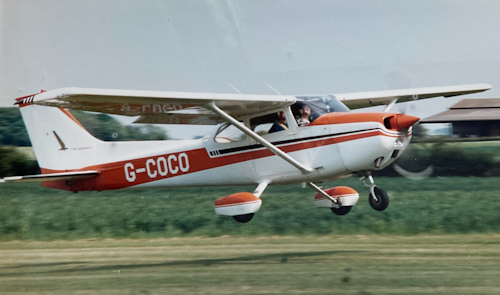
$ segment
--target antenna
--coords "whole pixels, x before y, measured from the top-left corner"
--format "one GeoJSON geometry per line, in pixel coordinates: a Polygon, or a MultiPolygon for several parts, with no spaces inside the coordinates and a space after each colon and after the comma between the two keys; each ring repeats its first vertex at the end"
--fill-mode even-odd
{"type": "Polygon", "coordinates": [[[266,83],[267,86],[269,87],[275,92],[279,95],[283,95],[282,94],[278,92],[275,88],[273,88],[270,84],[266,83]]]}
{"type": "Polygon", "coordinates": [[[237,92],[240,94],[242,94],[240,91],[231,84],[228,82],[227,84],[231,87],[237,92]]]}

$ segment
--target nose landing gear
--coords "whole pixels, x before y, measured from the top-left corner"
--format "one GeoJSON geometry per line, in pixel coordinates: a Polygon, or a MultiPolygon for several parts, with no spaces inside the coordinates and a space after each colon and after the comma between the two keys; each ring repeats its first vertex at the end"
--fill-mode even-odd
{"type": "Polygon", "coordinates": [[[370,187],[369,202],[372,208],[378,211],[382,211],[386,209],[388,207],[389,203],[389,199],[387,193],[383,190],[377,187],[375,183],[374,182],[372,175],[368,175],[361,178],[366,186],[370,187]],[[371,184],[366,184],[366,179],[368,179],[370,183],[371,184]]]}

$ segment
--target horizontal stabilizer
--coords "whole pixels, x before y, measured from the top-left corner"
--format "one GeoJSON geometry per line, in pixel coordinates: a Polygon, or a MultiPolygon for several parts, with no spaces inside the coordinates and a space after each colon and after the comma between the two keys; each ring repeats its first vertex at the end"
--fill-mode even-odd
{"type": "Polygon", "coordinates": [[[66,172],[46,174],[29,175],[23,176],[19,176],[5,177],[4,179],[0,179],[0,183],[13,182],[37,182],[46,181],[63,180],[67,180],[82,179],[91,178],[99,175],[99,172],[94,170],[90,170],[88,171],[66,172]]]}

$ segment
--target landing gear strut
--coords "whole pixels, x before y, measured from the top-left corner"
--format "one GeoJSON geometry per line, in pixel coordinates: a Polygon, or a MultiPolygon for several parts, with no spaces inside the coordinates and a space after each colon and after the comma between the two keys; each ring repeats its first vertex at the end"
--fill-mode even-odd
{"type": "Polygon", "coordinates": [[[382,211],[386,209],[388,207],[389,203],[389,199],[387,193],[383,190],[377,187],[375,183],[374,182],[372,175],[369,175],[362,178],[366,186],[370,187],[369,202],[372,208],[378,211],[382,211]],[[366,184],[365,180],[368,179],[370,183],[371,184],[366,184]]]}

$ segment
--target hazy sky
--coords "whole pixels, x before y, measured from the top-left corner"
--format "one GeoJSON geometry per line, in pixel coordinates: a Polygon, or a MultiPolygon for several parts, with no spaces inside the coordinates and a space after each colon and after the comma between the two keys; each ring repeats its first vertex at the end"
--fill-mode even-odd
{"type": "MultiPolygon", "coordinates": [[[[401,0],[365,1],[296,1],[292,0],[212,1],[193,0],[189,1],[67,0],[0,0],[0,106],[11,106],[15,98],[47,89],[75,86],[82,87],[235,93],[228,82],[244,93],[273,93],[267,83],[283,94],[336,93],[476,83],[491,83],[493,90],[472,97],[500,97],[500,0],[405,1],[401,0]]],[[[406,110],[423,117],[442,111],[459,98],[412,102],[406,110]]]]}

